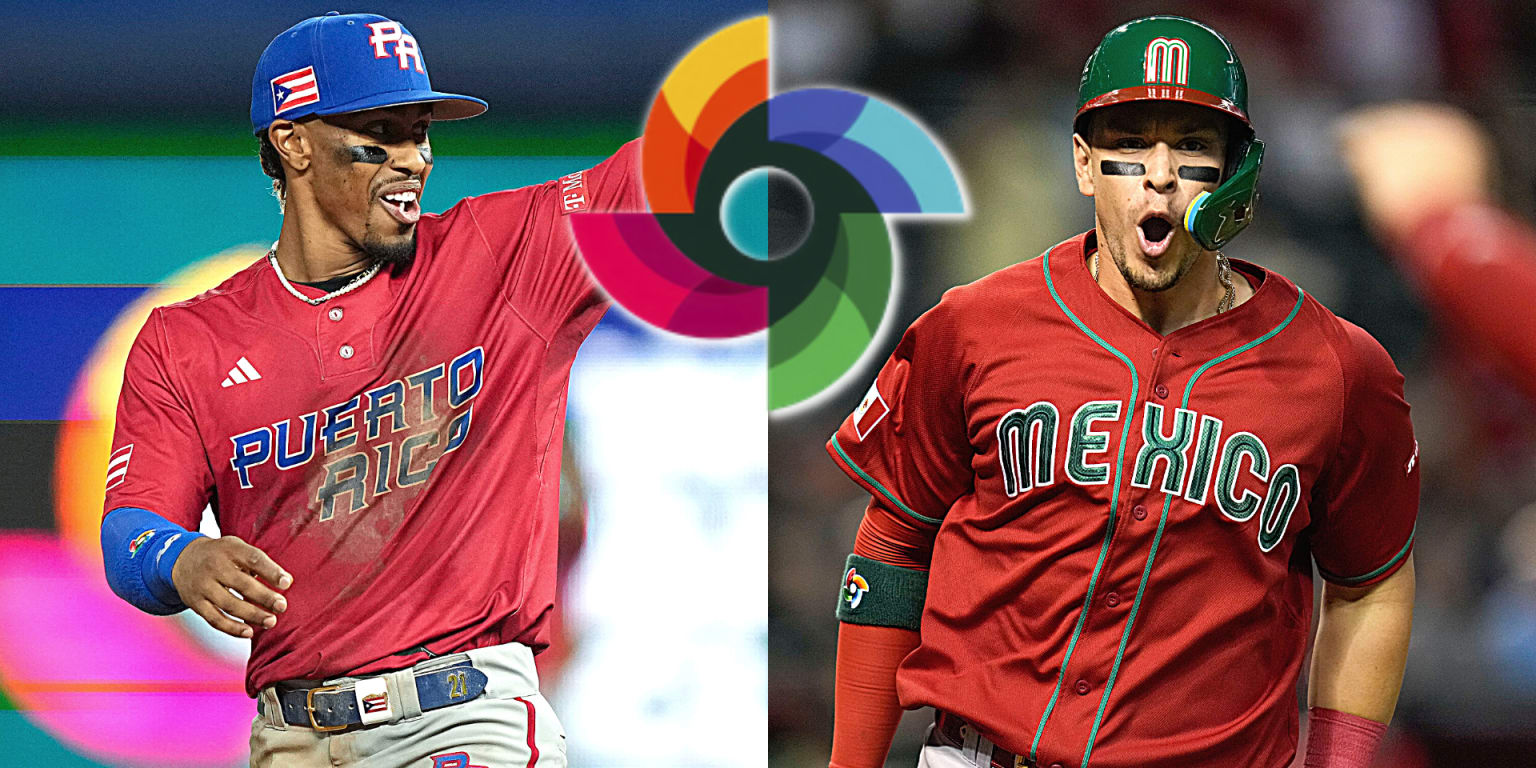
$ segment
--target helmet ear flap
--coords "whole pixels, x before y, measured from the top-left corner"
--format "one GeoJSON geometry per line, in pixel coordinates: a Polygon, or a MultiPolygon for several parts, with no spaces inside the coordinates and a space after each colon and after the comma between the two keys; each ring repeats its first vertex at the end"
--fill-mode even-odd
{"type": "Polygon", "coordinates": [[[1253,221],[1258,193],[1257,187],[1264,151],[1264,142],[1253,138],[1241,143],[1244,147],[1232,171],[1213,192],[1203,192],[1192,201],[1184,216],[1184,227],[1198,243],[1207,250],[1218,250],[1253,221]]]}

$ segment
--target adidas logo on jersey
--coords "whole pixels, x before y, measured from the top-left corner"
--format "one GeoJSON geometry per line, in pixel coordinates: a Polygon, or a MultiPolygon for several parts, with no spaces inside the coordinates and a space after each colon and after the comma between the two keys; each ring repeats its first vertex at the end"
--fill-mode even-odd
{"type": "Polygon", "coordinates": [[[261,378],[260,374],[245,357],[241,357],[235,366],[228,372],[227,376],[221,383],[221,387],[226,388],[249,381],[253,381],[261,378]]]}

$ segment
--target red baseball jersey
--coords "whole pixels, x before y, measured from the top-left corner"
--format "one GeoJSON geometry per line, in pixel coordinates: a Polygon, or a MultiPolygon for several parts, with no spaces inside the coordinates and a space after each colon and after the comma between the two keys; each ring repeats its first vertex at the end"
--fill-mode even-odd
{"type": "Polygon", "coordinates": [[[1299,728],[1296,683],[1310,633],[1312,562],[1336,584],[1365,585],[1385,578],[1403,563],[1412,543],[1418,496],[1417,450],[1399,375],[1385,351],[1363,330],[1335,316],[1280,275],[1236,260],[1233,268],[1257,287],[1250,301],[1162,337],[1098,288],[1084,262],[1096,244],[1091,231],[1056,246],[1045,254],[952,291],[909,328],[864,401],[827,444],[835,461],[863,488],[936,531],[919,647],[901,664],[896,682],[904,707],[933,706],[971,721],[1000,746],[1047,766],[1139,767],[1149,765],[1289,766],[1299,728]]]}
{"type": "MultiPolygon", "coordinates": [[[[255,631],[245,684],[249,693],[279,681],[359,674],[406,666],[426,656],[393,654],[420,645],[442,654],[513,641],[543,650],[555,587],[559,479],[568,376],[579,346],[608,307],[577,253],[565,214],[586,209],[643,210],[637,141],[594,168],[539,185],[464,199],[444,213],[419,219],[415,258],[408,267],[386,270],[357,289],[314,307],[289,293],[265,258],[195,299],[155,309],[130,350],[117,413],[113,466],[104,508],[143,507],[194,530],[209,503],[223,533],[237,535],[265,551],[295,578],[275,629],[255,631]]],[[[313,298],[323,292],[296,285],[313,298]]]]}

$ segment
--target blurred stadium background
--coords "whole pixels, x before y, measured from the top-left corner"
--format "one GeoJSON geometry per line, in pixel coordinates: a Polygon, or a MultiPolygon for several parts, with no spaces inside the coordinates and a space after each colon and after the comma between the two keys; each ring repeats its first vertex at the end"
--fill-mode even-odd
{"type": "MultiPolygon", "coordinates": [[[[903,286],[884,344],[846,390],[816,410],[773,420],[770,430],[770,752],[774,766],[825,766],[830,744],[837,584],[867,497],[836,470],[822,444],[858,400],[905,327],[949,288],[1037,254],[1092,225],[1092,202],[1077,195],[1070,164],[1069,128],[1082,64],[1103,33],[1122,22],[1151,13],[1177,13],[1206,21],[1232,40],[1248,71],[1251,115],[1268,148],[1257,222],[1226,251],[1277,270],[1380,339],[1405,374],[1423,459],[1423,495],[1416,549],[1419,598],[1405,686],[1380,766],[1536,766],[1536,407],[1453,325],[1436,316],[1365,230],[1332,134],[1338,116],[1355,105],[1416,97],[1457,104],[1477,115],[1498,139],[1499,201],[1530,220],[1536,163],[1529,125],[1536,116],[1536,5],[1518,0],[1133,0],[866,0],[838,3],[774,0],[777,89],[820,83],[856,86],[905,106],[941,134],[966,178],[974,211],[968,223],[900,225],[903,286]]],[[[888,765],[912,766],[931,712],[908,713],[888,765]]]]}
{"type": "MultiPolygon", "coordinates": [[[[0,272],[0,502],[0,766],[243,766],[253,702],[241,691],[246,645],[210,631],[195,617],[158,618],[140,614],[108,592],[96,539],[104,464],[126,348],[150,307],[196,294],[259,257],[276,234],[280,215],[257,163],[248,120],[251,72],[265,43],[292,23],[336,6],[317,2],[241,4],[10,1],[0,6],[8,48],[1,78],[7,108],[0,118],[0,172],[14,205],[0,272]]],[[[562,530],[564,644],[541,660],[546,689],[566,725],[575,766],[749,766],[765,764],[766,676],[766,424],[763,343],[695,345],[646,330],[615,310],[588,340],[573,376],[562,530]]],[[[713,28],[764,10],[762,1],[540,2],[375,3],[362,8],[402,20],[420,40],[437,86],[485,97],[493,106],[484,118],[433,129],[437,164],[424,206],[439,212],[463,196],[535,183],[590,166],[637,133],[654,90],[676,59],[713,28]]]]}

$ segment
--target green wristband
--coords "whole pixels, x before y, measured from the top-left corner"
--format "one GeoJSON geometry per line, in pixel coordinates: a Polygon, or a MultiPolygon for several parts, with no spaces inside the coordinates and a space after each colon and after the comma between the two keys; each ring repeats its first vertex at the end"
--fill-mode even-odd
{"type": "Polygon", "coordinates": [[[857,555],[850,555],[847,560],[836,615],[840,621],[854,624],[895,627],[913,630],[919,629],[925,599],[928,576],[926,572],[891,565],[857,555]]]}

